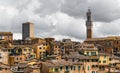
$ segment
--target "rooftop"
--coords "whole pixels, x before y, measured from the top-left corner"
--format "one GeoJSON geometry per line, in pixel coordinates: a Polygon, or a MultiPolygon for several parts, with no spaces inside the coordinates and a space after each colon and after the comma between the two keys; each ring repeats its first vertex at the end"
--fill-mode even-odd
{"type": "Polygon", "coordinates": [[[24,22],[26,23],[22,23],[25,24],[34,24],[31,22],[24,22]]]}
{"type": "Polygon", "coordinates": [[[10,32],[0,32],[0,35],[12,35],[14,33],[10,32]]]}
{"type": "Polygon", "coordinates": [[[98,41],[111,40],[117,40],[115,39],[120,40],[120,36],[109,36],[107,37],[97,38],[93,38],[85,40],[86,41],[98,41]]]}

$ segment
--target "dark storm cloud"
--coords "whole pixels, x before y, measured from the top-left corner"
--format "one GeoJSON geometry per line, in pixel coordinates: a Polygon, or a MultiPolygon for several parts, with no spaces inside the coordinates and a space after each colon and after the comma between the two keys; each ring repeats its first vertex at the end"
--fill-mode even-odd
{"type": "Polygon", "coordinates": [[[66,13],[70,15],[71,16],[80,18],[81,17],[85,18],[85,14],[89,6],[90,5],[91,10],[93,13],[93,19],[96,21],[106,22],[110,22],[120,18],[120,9],[119,11],[120,5],[119,6],[120,1],[119,0],[113,1],[115,0],[91,0],[91,1],[89,4],[89,0],[65,0],[65,2],[62,7],[61,11],[66,13]]]}
{"type": "Polygon", "coordinates": [[[62,3],[61,11],[66,13],[70,15],[70,16],[77,17],[77,18],[84,17],[85,19],[85,14],[87,10],[89,5],[88,4],[88,0],[65,0],[63,4],[62,3]]]}

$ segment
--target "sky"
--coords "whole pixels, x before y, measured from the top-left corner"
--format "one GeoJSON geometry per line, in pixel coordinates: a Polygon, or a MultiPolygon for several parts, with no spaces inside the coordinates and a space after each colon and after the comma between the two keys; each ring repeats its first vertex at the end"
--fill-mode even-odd
{"type": "Polygon", "coordinates": [[[86,36],[86,28],[85,24],[86,20],[86,13],[88,9],[89,5],[92,13],[93,29],[93,36],[94,38],[112,36],[119,36],[120,34],[120,27],[119,29],[120,23],[120,0],[78,0],[0,0],[0,32],[13,32],[14,36],[14,39],[21,39],[22,37],[22,23],[27,22],[33,22],[35,27],[35,36],[40,38],[53,37],[57,39],[55,40],[60,40],[64,38],[71,38],[72,40],[79,41],[85,40],[86,36]]]}

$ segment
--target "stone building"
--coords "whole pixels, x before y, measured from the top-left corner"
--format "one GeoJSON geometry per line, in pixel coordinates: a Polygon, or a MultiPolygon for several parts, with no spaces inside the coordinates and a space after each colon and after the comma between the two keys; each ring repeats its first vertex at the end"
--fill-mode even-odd
{"type": "Polygon", "coordinates": [[[22,39],[24,40],[28,39],[32,37],[34,37],[34,24],[30,22],[25,22],[27,23],[23,23],[22,26],[22,39]]]}
{"type": "Polygon", "coordinates": [[[13,40],[13,33],[11,32],[0,32],[0,40],[14,41],[13,40]]]}

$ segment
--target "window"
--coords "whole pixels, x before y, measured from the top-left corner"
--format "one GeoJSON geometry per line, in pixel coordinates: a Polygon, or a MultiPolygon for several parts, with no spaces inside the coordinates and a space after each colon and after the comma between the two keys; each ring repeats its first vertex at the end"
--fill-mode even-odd
{"type": "Polygon", "coordinates": [[[78,66],[78,70],[80,70],[80,66],[78,66]]]}
{"type": "Polygon", "coordinates": [[[106,59],[106,56],[104,56],[104,59],[106,59]]]}
{"type": "Polygon", "coordinates": [[[115,51],[118,51],[118,48],[116,48],[115,51]]]}
{"type": "Polygon", "coordinates": [[[72,61],[73,62],[76,60],[73,58],[72,61]]]}
{"type": "Polygon", "coordinates": [[[55,72],[58,72],[59,69],[57,68],[55,68],[55,72]]]}
{"type": "Polygon", "coordinates": [[[98,62],[101,63],[101,61],[98,62]]]}
{"type": "Polygon", "coordinates": [[[87,61],[88,62],[90,62],[88,58],[87,61]]]}
{"type": "Polygon", "coordinates": [[[73,66],[71,66],[71,70],[73,70],[73,66]]]}
{"type": "Polygon", "coordinates": [[[106,68],[102,66],[98,68],[101,70],[99,71],[104,71],[105,69],[106,68]]]}
{"type": "Polygon", "coordinates": [[[103,63],[106,63],[106,60],[104,60],[103,63]]]}
{"type": "Polygon", "coordinates": [[[18,58],[15,59],[18,60],[18,58]]]}
{"type": "Polygon", "coordinates": [[[95,68],[95,65],[92,65],[92,68],[95,68]]]}
{"type": "Polygon", "coordinates": [[[87,57],[89,54],[89,52],[87,52],[87,57]]]}
{"type": "Polygon", "coordinates": [[[26,52],[26,49],[23,50],[26,52]]]}
{"type": "Polygon", "coordinates": [[[4,69],[7,70],[7,68],[4,69]]]}
{"type": "Polygon", "coordinates": [[[0,71],[2,71],[2,68],[0,66],[0,71]]]}
{"type": "Polygon", "coordinates": [[[109,62],[110,61],[113,59],[109,58],[109,62]]]}
{"type": "Polygon", "coordinates": [[[107,42],[107,46],[111,46],[112,44],[112,42],[107,42]]]}
{"type": "Polygon", "coordinates": [[[83,62],[84,62],[83,58],[82,61],[83,62]]]}
{"type": "Polygon", "coordinates": [[[96,59],[92,59],[92,62],[98,62],[98,60],[96,59]]]}
{"type": "Polygon", "coordinates": [[[68,71],[68,66],[66,66],[66,71],[68,71]]]}
{"type": "Polygon", "coordinates": [[[91,55],[96,55],[96,52],[91,52],[91,55]]]}
{"type": "Polygon", "coordinates": [[[84,71],[84,66],[82,68],[84,71]]]}
{"type": "Polygon", "coordinates": [[[9,52],[11,52],[9,48],[8,51],[9,52]]]}
{"type": "Polygon", "coordinates": [[[57,46],[54,47],[57,48],[57,46]]]}
{"type": "Polygon", "coordinates": [[[61,48],[59,45],[58,48],[61,48]]]}
{"type": "Polygon", "coordinates": [[[73,66],[74,71],[75,70],[75,66],[73,66]]]}
{"type": "Polygon", "coordinates": [[[46,47],[42,48],[45,49],[45,48],[46,47]]]}
{"type": "Polygon", "coordinates": [[[19,59],[22,60],[22,58],[19,59]]]}
{"type": "Polygon", "coordinates": [[[62,71],[62,67],[60,67],[60,71],[62,71]]]}
{"type": "Polygon", "coordinates": [[[30,53],[32,50],[33,49],[29,49],[30,53]]]}
{"type": "Polygon", "coordinates": [[[2,38],[2,36],[0,36],[0,41],[2,38]]]}
{"type": "Polygon", "coordinates": [[[95,73],[95,71],[92,71],[92,73],[95,73]]]}
{"type": "Polygon", "coordinates": [[[88,72],[90,70],[90,66],[88,66],[88,72]]]}
{"type": "Polygon", "coordinates": [[[34,58],[34,55],[30,55],[31,58],[34,58]]]}
{"type": "Polygon", "coordinates": [[[97,68],[99,66],[97,65],[92,65],[92,68],[97,68]]]}
{"type": "Polygon", "coordinates": [[[14,62],[15,65],[19,64],[17,63],[19,62],[14,62]]]}
{"type": "Polygon", "coordinates": [[[119,44],[119,41],[117,41],[117,44],[119,44]]]}
{"type": "Polygon", "coordinates": [[[102,48],[101,51],[104,52],[104,48],[102,48]]]}
{"type": "Polygon", "coordinates": [[[97,68],[100,66],[96,65],[97,68]]]}
{"type": "Polygon", "coordinates": [[[84,60],[82,59],[80,59],[79,62],[84,62],[84,60]]]}
{"type": "Polygon", "coordinates": [[[0,54],[0,58],[2,58],[1,52],[0,54]]]}

